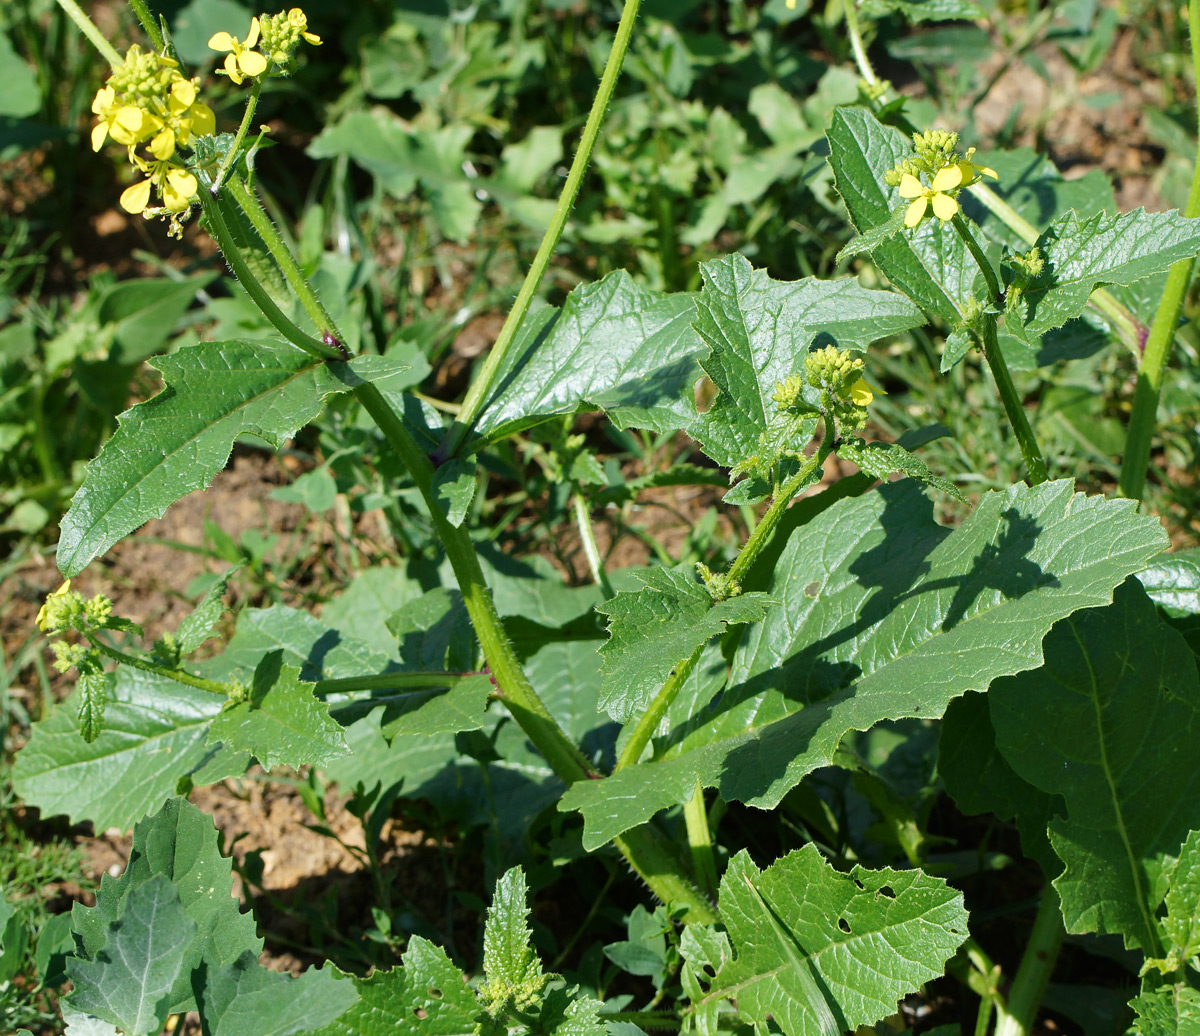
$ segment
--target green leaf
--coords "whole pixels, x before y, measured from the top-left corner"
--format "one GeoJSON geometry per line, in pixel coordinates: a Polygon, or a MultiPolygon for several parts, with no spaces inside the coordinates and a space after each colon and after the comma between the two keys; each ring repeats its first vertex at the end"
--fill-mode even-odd
{"type": "Polygon", "coordinates": [[[215,967],[230,963],[246,951],[257,957],[262,947],[252,915],[241,913],[233,893],[230,862],[218,852],[218,836],[211,818],[180,798],[169,799],[155,815],[145,818],[135,826],[129,862],[119,879],[104,877],[93,909],[76,906],[72,915],[79,957],[86,961],[102,962],[112,926],[122,919],[126,901],[148,883],[167,882],[181,908],[194,927],[194,936],[184,948],[182,962],[166,996],[165,1006],[171,1014],[195,1008],[192,973],[202,965],[215,967]]]}
{"type": "Polygon", "coordinates": [[[0,31],[0,78],[4,83],[5,87],[0,104],[0,117],[19,119],[35,115],[41,107],[41,95],[36,74],[29,64],[16,53],[6,33],[0,31]]]}
{"type": "Polygon", "coordinates": [[[1165,896],[1166,916],[1162,921],[1162,929],[1168,949],[1168,955],[1174,963],[1188,961],[1200,955],[1200,831],[1192,830],[1182,845],[1178,859],[1169,875],[1169,890],[1165,896]]]}
{"type": "Polygon", "coordinates": [[[601,647],[603,682],[600,704],[616,721],[625,722],[641,712],[677,664],[687,659],[694,651],[732,625],[759,621],[773,602],[765,593],[750,593],[714,603],[708,592],[686,568],[656,568],[638,574],[644,588],[620,593],[596,609],[610,617],[609,640],[601,647]]]}
{"type": "Polygon", "coordinates": [[[1161,886],[1165,859],[1175,855],[1190,831],[1200,828],[1200,776],[1193,748],[1200,733],[1200,684],[1195,659],[1183,638],[1160,620],[1140,585],[1131,579],[1116,591],[1111,607],[1082,612],[1059,623],[1045,639],[1045,666],[1020,678],[996,681],[988,694],[998,745],[1016,773],[1042,790],[1065,798],[1068,816],[1050,823],[1051,843],[1066,867],[1056,883],[1068,932],[1118,933],[1149,956],[1164,957],[1154,915],[1165,891],[1161,886]]]}
{"type": "Polygon", "coordinates": [[[248,700],[229,704],[212,720],[209,743],[221,741],[234,750],[252,753],[267,770],[280,765],[298,768],[306,763],[321,765],[348,752],[341,725],[330,716],[328,707],[313,695],[313,684],[299,680],[300,669],[283,663],[283,650],[277,649],[266,654],[256,666],[248,700]]]}
{"type": "Polygon", "coordinates": [[[95,742],[102,732],[105,711],[116,677],[111,673],[82,673],[77,680],[75,696],[77,703],[77,717],[80,737],[87,745],[95,742]]]}
{"type": "Polygon", "coordinates": [[[896,293],[862,288],[854,278],[831,281],[809,278],[793,282],[774,281],[764,270],[754,270],[744,257],[735,255],[703,264],[704,286],[697,300],[696,330],[712,351],[701,363],[720,391],[709,412],[696,417],[689,432],[702,442],[705,453],[722,466],[732,467],[756,453],[759,439],[779,410],[772,398],[780,381],[802,369],[805,355],[813,345],[836,344],[842,348],[861,349],[872,341],[923,324],[924,318],[914,306],[896,293]]]}
{"type": "Polygon", "coordinates": [[[486,980],[478,992],[481,1000],[493,1018],[501,1018],[510,1009],[524,1011],[538,1003],[549,977],[542,972],[541,962],[531,944],[531,932],[528,925],[529,912],[524,874],[518,866],[505,873],[497,882],[485,925],[484,937],[483,968],[486,980]]]}
{"type": "MultiPolygon", "coordinates": [[[[893,213],[898,206],[908,206],[895,189],[884,184],[883,175],[900,159],[912,156],[912,141],[896,130],[880,123],[871,113],[861,108],[836,108],[827,134],[836,189],[845,203],[853,225],[860,234],[867,234],[894,218],[893,213]]],[[[930,218],[913,230],[903,232],[875,246],[871,256],[897,288],[924,309],[952,325],[962,321],[962,303],[973,294],[975,279],[982,276],[954,227],[930,218]]]]}
{"type": "Polygon", "coordinates": [[[894,472],[899,472],[962,501],[964,497],[954,484],[933,474],[921,459],[897,443],[877,441],[868,443],[859,438],[850,436],[843,439],[837,450],[839,458],[851,461],[867,474],[878,479],[885,480],[894,472]]]}
{"type": "MultiPolygon", "coordinates": [[[[100,831],[109,827],[125,829],[176,791],[179,782],[218,761],[222,753],[207,745],[209,725],[225,700],[220,696],[120,666],[105,715],[105,729],[92,744],[82,743],[72,699],[53,707],[46,718],[34,725],[30,742],[18,753],[13,780],[19,796],[47,816],[66,814],[76,823],[89,819],[100,831]]],[[[211,774],[210,781],[245,770],[235,762],[233,768],[211,774]]]]}
{"type": "Polygon", "coordinates": [[[379,714],[382,736],[389,740],[399,735],[420,735],[425,737],[476,729],[483,725],[488,698],[494,688],[490,677],[485,674],[476,674],[456,681],[452,686],[438,685],[437,676],[431,676],[428,691],[404,689],[373,691],[368,698],[360,693],[332,694],[328,697],[330,713],[341,725],[346,725],[383,706],[379,714]]]}
{"type": "Polygon", "coordinates": [[[1128,285],[1169,267],[1178,260],[1194,258],[1200,251],[1200,219],[1186,219],[1176,212],[1150,213],[1140,209],[1124,214],[1097,213],[1082,219],[1071,211],[1057,218],[1037,241],[1047,268],[1022,295],[1024,319],[1005,323],[1006,330],[1030,341],[1082,313],[1093,290],[1106,285],[1128,285]]]}
{"type": "MultiPolygon", "coordinates": [[[[394,657],[396,653],[396,638],[387,627],[387,621],[397,610],[420,597],[425,588],[417,574],[412,569],[388,565],[375,565],[360,572],[343,591],[323,606],[320,624],[341,634],[341,643],[349,645],[352,641],[370,647],[379,656],[394,657]]],[[[327,671],[326,676],[356,675],[352,672],[327,671]]]]}
{"type": "Polygon", "coordinates": [[[203,991],[197,997],[206,1036],[242,1036],[251,1032],[257,1036],[289,1036],[328,1024],[346,1012],[359,998],[351,983],[339,982],[333,970],[311,969],[296,977],[267,969],[258,963],[255,954],[243,953],[235,962],[205,970],[203,991]]]}
{"type": "Polygon", "coordinates": [[[1077,496],[1070,480],[985,494],[974,514],[953,532],[936,525],[929,501],[909,482],[890,483],[860,498],[840,500],[793,534],[776,567],[769,593],[782,603],[746,633],[733,659],[728,688],[710,718],[679,733],[660,761],[627,768],[609,778],[575,783],[564,796],[561,809],[579,809],[585,816],[585,845],[592,848],[693,794],[697,780],[729,799],[771,809],[807,772],[830,763],[840,741],[850,730],[865,730],[884,719],[937,718],[952,699],[970,690],[984,690],[995,678],[1036,667],[1042,661],[1041,640],[1053,623],[1076,610],[1109,603],[1113,588],[1163,548],[1165,540],[1157,521],[1137,514],[1129,502],[1077,496]]]}
{"type": "Polygon", "coordinates": [[[1131,1031],[1139,1036],[1196,1036],[1200,1031],[1200,991],[1181,985],[1172,984],[1146,991],[1129,1002],[1137,1013],[1131,1031]]]}
{"type": "Polygon", "coordinates": [[[583,285],[572,292],[560,312],[545,308],[530,315],[513,344],[494,393],[488,401],[476,427],[491,442],[552,416],[587,409],[604,409],[620,427],[635,426],[661,432],[684,427],[689,413],[684,397],[701,373],[697,362],[705,347],[690,325],[695,317],[695,301],[690,294],[661,294],[637,285],[627,273],[620,269],[595,283],[583,285]]]}
{"type": "Polygon", "coordinates": [[[214,628],[226,609],[224,597],[230,578],[243,567],[240,563],[225,571],[216,582],[208,589],[189,615],[181,621],[174,635],[175,642],[181,655],[186,656],[201,646],[213,633],[214,628]]]}
{"type": "Polygon", "coordinates": [[[1154,559],[1137,577],[1154,603],[1170,617],[1200,616],[1200,547],[1187,550],[1165,553],[1154,559]]]}
{"type": "Polygon", "coordinates": [[[123,364],[135,364],[158,352],[199,292],[217,276],[214,271],[183,280],[168,278],[146,278],[121,282],[108,289],[100,299],[97,314],[100,324],[113,324],[114,341],[117,347],[110,357],[123,364]]]}
{"type": "Polygon", "coordinates": [[[972,21],[987,18],[985,11],[970,0],[867,0],[862,6],[862,12],[866,17],[879,18],[892,11],[903,14],[910,22],[917,23],[927,21],[968,20],[972,21]]]}
{"type": "Polygon", "coordinates": [[[476,468],[474,463],[451,459],[439,467],[434,475],[433,490],[442,512],[452,526],[459,527],[468,514],[477,486],[476,468]]]}
{"type": "Polygon", "coordinates": [[[834,262],[838,264],[864,253],[870,253],[883,242],[897,235],[904,226],[906,211],[903,207],[897,207],[887,219],[854,238],[837,253],[834,262]]]}
{"type": "Polygon", "coordinates": [[[159,874],[130,890],[121,900],[116,917],[107,925],[91,959],[69,958],[67,970],[74,987],[69,999],[72,1008],[112,1023],[128,1036],[148,1036],[161,1032],[173,1002],[172,991],[185,964],[185,957],[196,938],[196,924],[185,912],[178,892],[167,876],[159,874]]]}
{"type": "Polygon", "coordinates": [[[707,996],[696,1005],[701,1011],[711,1000],[734,999],[738,1014],[759,1031],[767,1031],[768,1020],[787,1036],[828,1036],[875,1022],[895,1012],[898,1000],[942,973],[942,967],[968,936],[967,917],[960,894],[943,881],[916,870],[871,870],[858,865],[846,874],[834,870],[811,843],[759,871],[744,850],[731,860],[720,887],[719,906],[735,955],[717,972],[707,996]]]}
{"type": "Polygon", "coordinates": [[[343,976],[358,992],[358,1001],[334,1022],[315,1031],[310,1036],[474,1036],[479,1005],[462,974],[448,959],[444,950],[419,936],[412,935],[402,959],[402,966],[383,971],[377,970],[367,977],[343,976]]]}
{"type": "Polygon", "coordinates": [[[326,396],[351,390],[366,379],[394,373],[395,365],[370,355],[348,363],[320,362],[289,343],[235,342],[202,342],[156,360],[167,386],[160,394],[122,414],[117,430],[93,460],[63,522],[57,560],[63,575],[72,576],[150,518],[160,517],[171,503],[195,489],[204,488],[227,461],[236,436],[251,433],[278,447],[321,412],[326,396]]]}

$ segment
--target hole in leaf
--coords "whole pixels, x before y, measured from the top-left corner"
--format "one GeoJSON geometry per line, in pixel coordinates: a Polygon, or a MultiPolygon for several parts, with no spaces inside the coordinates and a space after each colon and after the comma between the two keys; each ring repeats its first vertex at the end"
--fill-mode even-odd
{"type": "Polygon", "coordinates": [[[821,586],[819,581],[814,580],[805,586],[804,593],[808,598],[816,598],[819,593],[821,586]]]}
{"type": "Polygon", "coordinates": [[[418,1020],[425,1020],[428,1016],[427,1012],[423,1009],[419,1007],[412,1008],[414,1017],[418,1020]]]}
{"type": "Polygon", "coordinates": [[[877,896],[882,896],[889,899],[895,899],[896,895],[890,886],[884,885],[877,892],[877,896]]]}
{"type": "Polygon", "coordinates": [[[838,922],[838,926],[841,931],[846,934],[849,934],[851,930],[848,921],[844,918],[839,918],[838,922]]]}
{"type": "Polygon", "coordinates": [[[862,891],[865,890],[865,884],[856,878],[853,879],[854,883],[858,890],[862,891]]]}
{"type": "Polygon", "coordinates": [[[443,995],[442,991],[439,988],[433,987],[428,990],[428,995],[432,998],[437,999],[441,999],[443,995]]]}

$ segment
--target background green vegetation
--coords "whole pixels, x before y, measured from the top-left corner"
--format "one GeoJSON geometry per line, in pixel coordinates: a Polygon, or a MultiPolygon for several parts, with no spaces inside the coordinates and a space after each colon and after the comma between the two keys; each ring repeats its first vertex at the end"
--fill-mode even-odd
{"type": "MultiPolygon", "coordinates": [[[[619,14],[617,5],[509,0],[471,4],[315,0],[304,7],[324,46],[306,53],[294,78],[269,82],[257,113],[272,135],[256,156],[260,190],[356,350],[408,356],[432,405],[451,410],[465,387],[471,360],[493,337],[544,230],[619,14]]],[[[196,339],[273,334],[193,226],[178,243],[115,207],[128,168],[117,151],[88,148],[89,105],[105,69],[51,0],[12,0],[0,8],[0,533],[4,602],[27,602],[49,589],[35,578],[56,538],[55,524],[120,410],[158,388],[147,359],[196,339]]],[[[624,268],[655,289],[697,289],[700,262],[737,250],[778,279],[830,274],[851,231],[832,187],[823,134],[832,107],[856,101],[860,87],[838,0],[821,5],[648,0],[587,181],[542,294],[556,303],[576,284],[624,268]]],[[[1104,173],[1117,174],[1120,206],[1184,204],[1195,154],[1186,27],[1172,4],[941,3],[870,0],[859,9],[878,71],[910,95],[910,121],[961,130],[965,147],[1033,149],[1078,174],[1080,207],[1116,207],[1104,173]],[[1014,88],[1014,78],[1050,84],[1039,107],[1014,88]]],[[[381,493],[389,473],[352,405],[336,405],[294,445],[288,485],[276,493],[314,515],[308,526],[231,536],[214,514],[199,549],[220,565],[242,564],[234,580],[240,603],[321,603],[335,599],[365,564],[390,556],[414,575],[440,561],[425,517],[413,500],[381,493]],[[349,532],[369,521],[380,531],[367,546],[349,532]]],[[[823,796],[806,787],[787,796],[775,821],[733,805],[722,829],[723,846],[775,853],[815,839],[845,863],[932,860],[985,899],[994,895],[992,945],[1023,926],[1033,889],[992,888],[1017,842],[1000,826],[985,834],[983,860],[962,861],[955,839],[966,823],[938,790],[930,728],[914,723],[862,735],[862,771],[828,770],[823,796]]],[[[572,521],[570,482],[594,487],[593,505],[609,502],[614,543],[629,532],[653,559],[727,561],[740,538],[709,497],[683,511],[687,536],[668,545],[635,511],[635,490],[679,481],[723,485],[718,473],[680,468],[701,461],[682,440],[601,430],[585,420],[542,427],[495,450],[473,507],[505,552],[540,550],[582,583],[587,572],[560,537],[572,521]]],[[[372,909],[340,918],[336,899],[261,904],[300,921],[274,944],[355,967],[393,962],[409,931],[448,939],[467,967],[477,949],[469,914],[504,863],[511,833],[417,800],[400,805],[365,794],[351,801],[369,833],[362,850],[372,909]],[[392,813],[455,844],[445,905],[413,905],[378,863],[382,822],[392,813]],[[484,864],[486,884],[460,878],[484,864]]],[[[953,435],[922,455],[934,471],[974,492],[1009,485],[1022,462],[978,357],[940,376],[940,336],[919,330],[872,351],[867,372],[888,391],[872,410],[880,439],[942,421],[953,435]]],[[[1113,491],[1135,360],[1098,328],[1080,326],[1013,367],[1054,473],[1072,473],[1085,491],[1113,491]]],[[[565,901],[587,902],[595,952],[573,955],[580,932],[551,923],[536,931],[549,955],[603,996],[618,963],[660,989],[680,963],[660,917],[627,910],[636,897],[612,856],[572,859],[560,815],[532,810],[526,866],[534,890],[559,881],[565,901]]],[[[1180,546],[1200,541],[1200,348],[1191,324],[1181,333],[1160,416],[1162,436],[1147,500],[1180,546]]],[[[20,950],[42,980],[56,932],[35,890],[74,868],[64,828],[35,827],[18,809],[7,820],[0,874],[27,934],[20,950]]],[[[0,698],[8,754],[56,691],[24,609],[4,632],[0,698]]],[[[170,23],[181,56],[200,71],[214,62],[204,43],[220,27],[237,33],[256,9],[228,0],[154,4],[170,23]]],[[[37,983],[5,980],[0,1016],[6,1028],[50,1017],[54,1002],[37,983]]],[[[94,15],[119,47],[139,37],[122,4],[96,4],[94,15]]],[[[215,77],[207,95],[224,130],[239,118],[242,93],[215,77]]],[[[319,776],[296,778],[315,825],[329,831],[319,776]]],[[[945,986],[950,1021],[980,965],[965,960],[945,986]]],[[[1121,966],[1070,962],[1066,967],[1120,986],[1121,966]]],[[[460,749],[485,762],[495,747],[471,734],[460,749]]],[[[261,866],[252,853],[242,875],[252,890],[261,884],[261,866]]],[[[16,923],[0,917],[6,956],[18,943],[16,923]]],[[[1047,1001],[1082,1023],[1087,1004],[1047,1001]]],[[[868,261],[853,261],[865,285],[881,283],[868,261]]],[[[347,623],[363,589],[341,606],[347,623]]]]}

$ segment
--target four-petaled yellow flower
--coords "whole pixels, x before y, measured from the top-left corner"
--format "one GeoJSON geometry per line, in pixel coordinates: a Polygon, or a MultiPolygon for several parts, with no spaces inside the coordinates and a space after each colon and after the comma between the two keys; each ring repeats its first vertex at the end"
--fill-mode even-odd
{"type": "Polygon", "coordinates": [[[150,205],[152,185],[158,188],[165,209],[173,214],[186,210],[199,189],[196,177],[185,169],[170,162],[169,157],[150,162],[131,152],[131,160],[148,178],[127,188],[120,196],[120,205],[128,212],[135,215],[144,212],[150,205]]]}
{"type": "Polygon", "coordinates": [[[254,78],[264,73],[268,66],[267,58],[251,48],[257,44],[260,30],[258,17],[252,17],[249,33],[244,43],[225,31],[218,32],[211,37],[208,43],[209,48],[221,52],[227,52],[223,71],[235,84],[241,84],[244,77],[254,78]]]}
{"type": "Polygon", "coordinates": [[[944,223],[952,219],[960,209],[956,198],[949,193],[962,185],[964,178],[963,162],[947,166],[938,171],[929,186],[924,185],[915,175],[904,173],[897,188],[901,197],[911,201],[904,220],[905,226],[914,228],[925,217],[927,209],[932,206],[933,214],[944,223]]]}
{"type": "Polygon", "coordinates": [[[91,135],[93,151],[99,151],[109,135],[119,143],[128,146],[139,143],[162,126],[162,121],[142,108],[117,102],[115,90],[108,85],[98,91],[92,103],[91,111],[99,117],[99,121],[93,128],[91,135]]]}

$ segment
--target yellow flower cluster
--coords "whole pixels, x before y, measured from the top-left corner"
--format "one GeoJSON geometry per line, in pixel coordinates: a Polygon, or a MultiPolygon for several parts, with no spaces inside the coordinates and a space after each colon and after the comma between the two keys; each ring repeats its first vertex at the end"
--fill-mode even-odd
{"type": "Polygon", "coordinates": [[[965,158],[947,165],[938,170],[927,187],[915,174],[908,172],[903,173],[898,184],[898,191],[901,197],[910,201],[904,220],[905,226],[912,228],[918,226],[931,206],[934,216],[944,222],[952,220],[959,210],[957,195],[961,188],[978,181],[982,174],[997,178],[996,172],[988,167],[974,164],[971,159],[975,151],[973,147],[968,150],[965,158]]]}
{"type": "Polygon", "coordinates": [[[157,188],[164,208],[173,215],[186,210],[197,193],[197,179],[175,160],[176,148],[188,145],[193,137],[215,133],[215,118],[212,109],[197,100],[197,81],[184,78],[174,61],[156,53],[144,53],[134,44],[93,100],[91,108],[98,120],[91,133],[92,149],[98,151],[109,137],[128,148],[130,163],[146,177],[121,193],[120,204],[128,213],[143,213],[150,205],[152,187],[157,188]],[[146,155],[136,151],[144,145],[146,155]]]}
{"type": "Polygon", "coordinates": [[[209,39],[208,47],[225,54],[224,67],[217,72],[226,75],[236,84],[241,84],[245,78],[255,79],[264,74],[272,63],[285,69],[301,39],[313,45],[323,43],[318,35],[307,31],[307,17],[299,7],[273,15],[262,15],[251,19],[250,29],[244,41],[224,31],[218,32],[209,39]]]}

